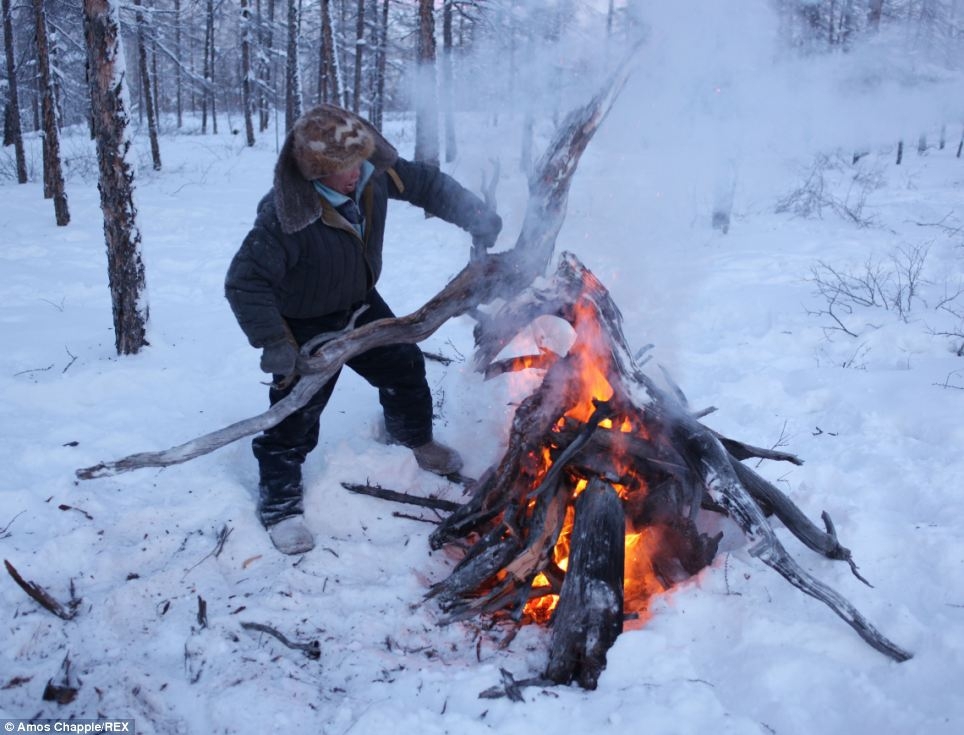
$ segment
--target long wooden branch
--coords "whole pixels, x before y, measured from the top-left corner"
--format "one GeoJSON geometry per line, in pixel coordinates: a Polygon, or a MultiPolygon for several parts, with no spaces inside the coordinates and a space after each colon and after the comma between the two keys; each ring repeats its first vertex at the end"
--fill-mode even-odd
{"type": "Polygon", "coordinates": [[[88,479],[110,476],[144,467],[162,467],[182,463],[274,426],[309,401],[311,396],[351,358],[376,346],[395,343],[414,343],[424,340],[451,318],[467,313],[476,313],[478,306],[522,291],[544,272],[553,254],[556,238],[564,220],[571,180],[582,154],[622,90],[632,70],[630,60],[636,51],[635,47],[597,95],[584,106],[572,111],[562,123],[533,172],[529,185],[530,194],[522,229],[513,248],[505,252],[475,258],[433,298],[417,311],[398,319],[378,320],[326,343],[310,358],[299,362],[303,376],[288,396],[263,413],[162,451],[144,452],[77,470],[77,478],[88,479]]]}
{"type": "Polygon", "coordinates": [[[237,440],[272,427],[306,403],[349,359],[378,345],[422,341],[432,334],[448,320],[478,306],[486,295],[479,285],[487,282],[507,267],[510,259],[501,254],[471,262],[437,295],[415,312],[401,318],[377,320],[326,343],[310,358],[301,363],[303,376],[288,395],[265,412],[163,451],[138,453],[112,462],[104,462],[75,472],[81,480],[109,476],[144,467],[163,467],[181,463],[213,451],[237,440]]]}

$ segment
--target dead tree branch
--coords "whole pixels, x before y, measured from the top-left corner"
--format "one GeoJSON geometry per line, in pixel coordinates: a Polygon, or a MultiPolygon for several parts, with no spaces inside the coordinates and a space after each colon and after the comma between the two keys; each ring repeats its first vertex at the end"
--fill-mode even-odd
{"type": "Polygon", "coordinates": [[[310,659],[315,660],[319,659],[321,655],[320,645],[318,641],[314,640],[307,643],[294,642],[290,640],[283,634],[274,628],[270,626],[263,624],[251,622],[241,622],[241,627],[246,630],[254,630],[271,636],[275,638],[288,648],[302,651],[305,656],[310,659]]]}
{"type": "Polygon", "coordinates": [[[12,578],[29,596],[45,609],[64,620],[71,620],[76,616],[78,608],[83,599],[76,597],[73,581],[70,582],[70,599],[66,605],[59,602],[42,587],[33,582],[24,579],[9,561],[4,560],[5,567],[12,578]]]}
{"type": "Polygon", "coordinates": [[[367,495],[385,500],[414,505],[431,509],[451,512],[460,507],[459,503],[442,499],[421,497],[388,489],[375,485],[361,484],[342,482],[342,487],[351,492],[367,495]]]}

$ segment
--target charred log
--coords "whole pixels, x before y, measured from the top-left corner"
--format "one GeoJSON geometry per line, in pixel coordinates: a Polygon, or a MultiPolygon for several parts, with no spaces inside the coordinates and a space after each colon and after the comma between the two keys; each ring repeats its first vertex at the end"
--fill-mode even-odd
{"type": "Polygon", "coordinates": [[[549,659],[545,676],[556,683],[568,683],[574,680],[587,689],[595,689],[600,674],[605,667],[607,652],[623,629],[623,578],[625,547],[625,522],[622,504],[615,490],[608,484],[598,479],[589,483],[576,502],[575,517],[571,544],[573,549],[553,620],[549,659]]]}

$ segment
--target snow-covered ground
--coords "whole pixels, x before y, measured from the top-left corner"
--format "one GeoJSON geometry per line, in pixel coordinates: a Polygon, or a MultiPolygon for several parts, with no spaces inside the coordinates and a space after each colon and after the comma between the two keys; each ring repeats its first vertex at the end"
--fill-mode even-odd
{"type": "MultiPolygon", "coordinates": [[[[816,520],[825,509],[874,589],[857,582],[846,566],[813,555],[778,527],[778,534],[807,570],[845,595],[890,638],[915,654],[899,665],[870,648],[825,606],[801,594],[751,555],[731,526],[714,565],[657,602],[651,620],[619,637],[595,692],[566,687],[525,689],[525,703],[478,698],[508,670],[517,678],[537,676],[545,665],[547,631],[527,626],[504,651],[481,625],[438,626],[436,608],[422,599],[430,582],[443,578],[453,561],[426,544],[432,524],[393,515],[405,507],[347,493],[339,483],[369,481],[407,492],[459,499],[463,489],[419,470],[409,451],[377,442],[379,411],[375,391],[346,371],[322,420],[322,442],[306,463],[306,518],[320,540],[316,550],[298,559],[276,553],[255,517],[256,467],[246,440],[180,466],[79,483],[73,470],[142,450],[162,449],[261,411],[267,403],[256,352],[247,345],[222,296],[223,275],[268,184],[276,153],[273,136],[246,150],[241,136],[165,135],[162,173],[141,166],[136,191],[151,307],[150,347],[132,358],[115,356],[99,200],[84,131],[66,137],[71,224],[58,229],[39,185],[0,184],[0,325],[0,556],[63,601],[72,581],[82,602],[77,617],[65,623],[43,610],[4,574],[0,582],[0,717],[134,718],[141,733],[306,731],[328,733],[691,733],[958,733],[964,726],[964,516],[960,487],[964,472],[964,359],[956,354],[964,327],[944,306],[962,313],[964,165],[953,144],[918,155],[910,144],[901,167],[894,166],[894,140],[879,139],[855,167],[846,148],[819,171],[831,201],[817,218],[776,212],[777,203],[804,183],[821,148],[781,150],[767,144],[723,167],[675,141],[650,136],[632,84],[580,164],[557,251],[573,250],[611,288],[634,347],[654,342],[653,361],[668,368],[695,408],[719,407],[704,423],[753,445],[779,445],[806,460],[802,468],[766,462],[759,468],[816,520]],[[835,305],[816,293],[813,273],[890,277],[881,290],[892,295],[912,253],[925,253],[909,310],[835,305]],[[59,681],[65,656],[81,683],[76,700],[63,706],[40,699],[48,680],[59,681]],[[319,661],[241,626],[242,621],[268,624],[295,640],[320,642],[319,661]],[[728,235],[709,226],[720,191],[733,193],[734,211],[728,235]],[[854,205],[866,192],[861,225],[834,212],[832,202],[854,205]],[[206,600],[208,625],[197,622],[198,598],[206,600]],[[211,554],[224,528],[231,530],[219,556],[211,554]]],[[[461,449],[473,476],[499,456],[511,415],[506,381],[484,382],[468,368],[472,323],[464,317],[448,324],[422,346],[457,359],[449,367],[429,362],[439,437],[461,449]]],[[[399,314],[413,310],[442,287],[467,259],[469,236],[402,203],[391,206],[381,292],[399,314]]],[[[506,224],[500,247],[514,243],[525,204],[525,182],[514,166],[519,123],[504,115],[498,123],[465,118],[461,158],[447,170],[474,189],[490,156],[502,157],[499,207],[506,224]]],[[[412,151],[411,125],[396,119],[387,132],[403,153],[412,151]]]]}

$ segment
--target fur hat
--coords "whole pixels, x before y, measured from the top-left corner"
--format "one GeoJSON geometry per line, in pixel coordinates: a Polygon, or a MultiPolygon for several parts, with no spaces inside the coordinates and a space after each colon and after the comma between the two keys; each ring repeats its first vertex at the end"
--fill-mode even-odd
{"type": "Polygon", "coordinates": [[[320,179],[331,174],[351,168],[369,158],[375,150],[375,139],[368,124],[351,112],[332,105],[322,104],[307,111],[296,120],[292,129],[292,154],[300,173],[308,180],[320,179]]]}
{"type": "Polygon", "coordinates": [[[398,157],[397,151],[376,129],[359,116],[335,106],[324,104],[308,110],[295,122],[284,141],[274,171],[274,200],[277,213],[283,232],[292,233],[304,228],[322,216],[322,200],[312,184],[312,180],[349,167],[363,160],[369,160],[378,174],[393,165],[398,157]],[[343,141],[339,146],[329,146],[329,142],[339,138],[343,141]]]}

